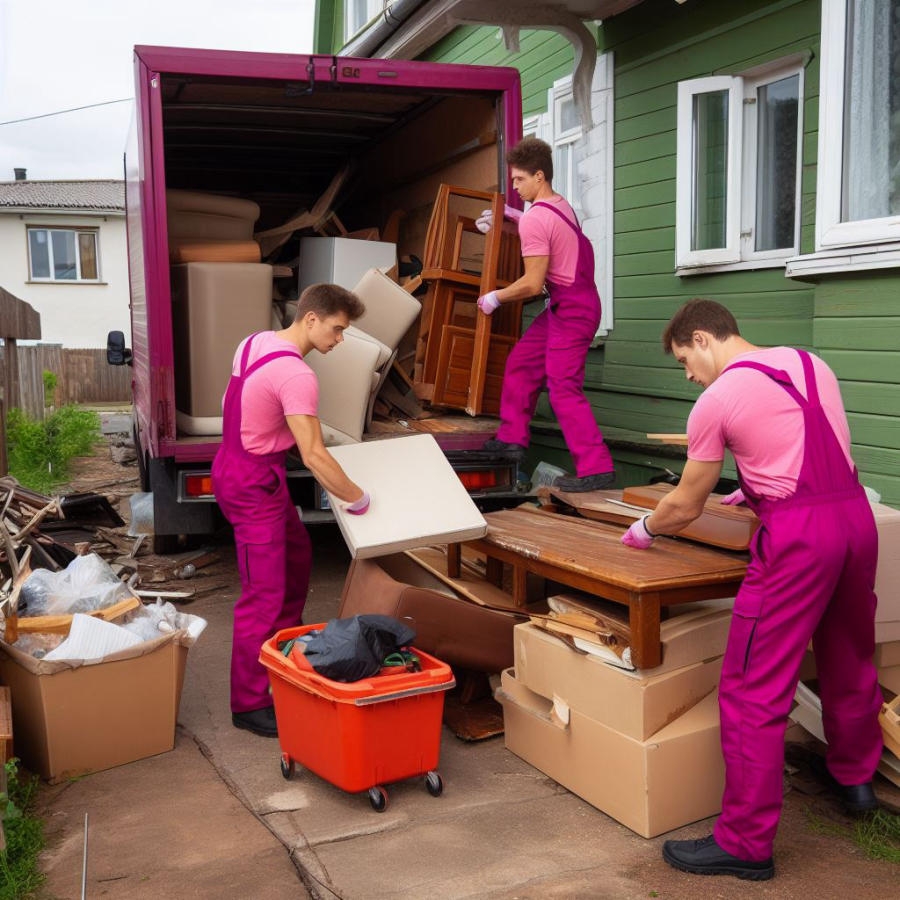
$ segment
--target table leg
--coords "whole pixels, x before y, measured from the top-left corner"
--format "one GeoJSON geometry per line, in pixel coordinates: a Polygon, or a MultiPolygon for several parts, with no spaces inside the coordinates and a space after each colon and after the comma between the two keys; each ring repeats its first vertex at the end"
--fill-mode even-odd
{"type": "Polygon", "coordinates": [[[660,599],[657,593],[632,594],[629,599],[629,622],[631,634],[631,649],[632,663],[638,668],[652,668],[661,664],[660,617],[660,599]]]}
{"type": "Polygon", "coordinates": [[[517,607],[522,607],[526,605],[527,601],[527,571],[524,567],[518,566],[513,566],[512,573],[512,591],[514,603],[517,607]]]}
{"type": "Polygon", "coordinates": [[[461,544],[457,542],[447,544],[447,574],[449,578],[461,578],[461,544]]]}
{"type": "Polygon", "coordinates": [[[503,565],[502,561],[494,557],[487,556],[486,561],[486,579],[492,584],[498,587],[502,587],[503,575],[503,565]]]}

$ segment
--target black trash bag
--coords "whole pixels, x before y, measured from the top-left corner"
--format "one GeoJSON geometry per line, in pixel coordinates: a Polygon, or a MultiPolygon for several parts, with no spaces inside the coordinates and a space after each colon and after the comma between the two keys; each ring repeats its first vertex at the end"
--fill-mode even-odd
{"type": "Polygon", "coordinates": [[[330,620],[323,629],[314,633],[306,644],[305,656],[314,670],[325,677],[338,682],[353,682],[370,676],[378,672],[385,658],[399,649],[412,643],[416,636],[415,632],[401,621],[385,615],[364,614],[348,618],[330,620]]]}

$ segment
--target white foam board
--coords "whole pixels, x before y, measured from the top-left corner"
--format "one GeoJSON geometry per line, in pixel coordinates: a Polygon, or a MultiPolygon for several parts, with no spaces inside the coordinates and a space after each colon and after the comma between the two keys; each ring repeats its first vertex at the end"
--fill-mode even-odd
{"type": "Polygon", "coordinates": [[[329,493],[329,502],[353,558],[369,558],[432,544],[470,540],[483,536],[487,530],[487,523],[467,493],[432,435],[412,435],[334,447],[329,450],[350,478],[369,493],[371,502],[368,512],[360,516],[346,513],[344,502],[329,493]]]}

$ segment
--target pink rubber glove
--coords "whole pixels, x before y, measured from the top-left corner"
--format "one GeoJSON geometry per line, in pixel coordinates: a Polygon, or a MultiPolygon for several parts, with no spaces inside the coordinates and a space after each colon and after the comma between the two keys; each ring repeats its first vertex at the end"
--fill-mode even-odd
{"type": "MultiPolygon", "coordinates": [[[[493,214],[491,209],[485,209],[481,214],[475,223],[478,230],[482,233],[488,233],[491,229],[493,225],[493,214]]],[[[517,223],[523,214],[522,210],[506,205],[504,207],[504,218],[517,223]]]]}
{"type": "Polygon", "coordinates": [[[721,499],[720,503],[726,505],[736,505],[745,503],[746,499],[742,490],[739,487],[738,489],[727,495],[721,499]]]}
{"type": "Polygon", "coordinates": [[[364,489],[362,496],[357,500],[345,507],[346,511],[354,515],[363,515],[368,510],[370,503],[370,496],[364,489]]]}
{"type": "Polygon", "coordinates": [[[627,546],[642,550],[650,548],[656,536],[649,531],[646,525],[649,514],[633,522],[620,541],[627,546]]]}
{"type": "Polygon", "coordinates": [[[496,291],[492,291],[478,298],[477,305],[480,310],[487,315],[491,315],[500,306],[500,302],[496,291]]]}

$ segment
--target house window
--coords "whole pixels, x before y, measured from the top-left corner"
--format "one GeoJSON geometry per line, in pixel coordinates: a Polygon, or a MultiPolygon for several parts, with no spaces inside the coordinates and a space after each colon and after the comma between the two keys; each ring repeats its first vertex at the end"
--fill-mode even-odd
{"type": "Polygon", "coordinates": [[[677,112],[676,261],[678,267],[743,266],[777,266],[796,253],[799,239],[799,177],[801,157],[803,74],[799,64],[765,66],[739,76],[714,76],[679,83],[677,112]]]}
{"type": "Polygon", "coordinates": [[[384,0],[345,0],[345,40],[349,40],[360,31],[378,14],[382,11],[385,5],[384,0]]]}
{"type": "Polygon", "coordinates": [[[36,228],[27,228],[30,280],[65,281],[99,281],[97,232],[93,230],[84,230],[36,228]]]}
{"type": "Polygon", "coordinates": [[[549,93],[549,109],[552,115],[552,139],[554,172],[553,185],[554,189],[565,197],[580,217],[582,211],[580,179],[577,174],[575,155],[576,144],[582,136],[582,125],[574,101],[571,76],[554,83],[549,93]]]}
{"type": "Polygon", "coordinates": [[[823,0],[819,146],[817,185],[816,250],[900,240],[900,48],[900,0],[823,0]]]}

